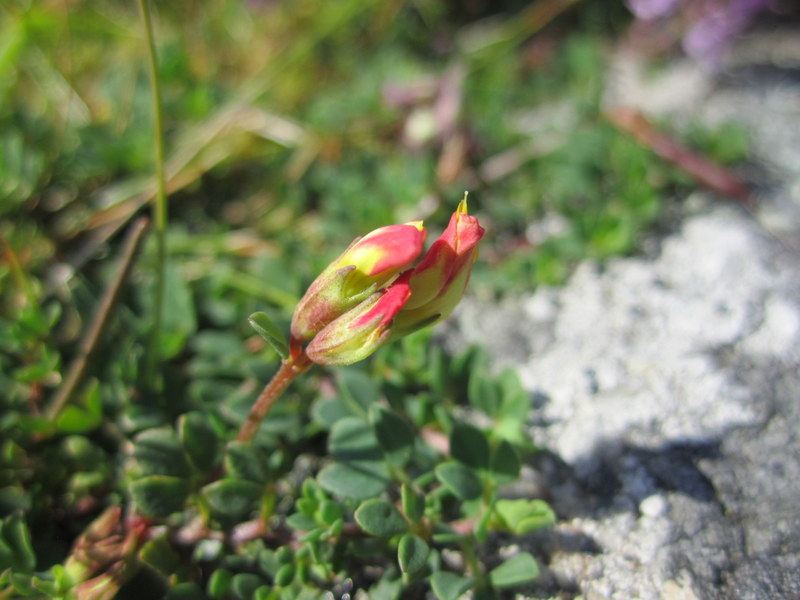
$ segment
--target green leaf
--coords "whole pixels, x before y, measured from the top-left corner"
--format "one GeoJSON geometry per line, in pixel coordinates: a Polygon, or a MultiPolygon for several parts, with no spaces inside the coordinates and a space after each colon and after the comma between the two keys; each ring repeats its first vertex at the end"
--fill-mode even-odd
{"type": "Polygon", "coordinates": [[[489,578],[493,587],[498,588],[512,587],[531,582],[535,580],[539,574],[538,566],[533,556],[530,553],[524,552],[518,554],[507,560],[494,569],[489,574],[489,578]]]}
{"type": "Polygon", "coordinates": [[[231,589],[233,596],[236,600],[251,600],[256,590],[266,582],[263,578],[258,575],[251,573],[239,573],[233,576],[231,584],[231,589]]]}
{"type": "Polygon", "coordinates": [[[191,289],[184,276],[174,263],[167,262],[164,281],[165,285],[162,319],[162,330],[160,342],[160,349],[162,357],[166,359],[175,357],[182,351],[189,336],[197,330],[197,318],[191,289]]]}
{"type": "Polygon", "coordinates": [[[370,600],[398,600],[401,596],[404,587],[402,578],[391,579],[385,575],[367,590],[366,597],[370,600]]]}
{"type": "Polygon", "coordinates": [[[203,597],[202,589],[195,582],[182,582],[174,585],[167,593],[164,597],[164,600],[196,600],[203,597]]]}
{"type": "Polygon", "coordinates": [[[462,576],[455,573],[444,571],[438,571],[431,576],[431,587],[438,600],[456,600],[472,588],[475,582],[474,579],[462,576]]]}
{"type": "Polygon", "coordinates": [[[67,405],[59,415],[56,424],[57,429],[61,432],[66,433],[84,433],[92,430],[99,426],[102,421],[102,417],[94,415],[83,409],[75,405],[67,405]]]}
{"type": "Polygon", "coordinates": [[[274,579],[275,585],[282,587],[290,585],[295,575],[295,568],[294,564],[283,564],[278,570],[274,579]]]}
{"type": "Polygon", "coordinates": [[[265,486],[249,481],[231,478],[226,478],[205,486],[202,492],[215,518],[225,525],[231,525],[242,521],[249,517],[258,507],[258,501],[261,499],[265,486]]]}
{"type": "Polygon", "coordinates": [[[367,533],[380,537],[390,537],[408,531],[408,523],[398,509],[390,502],[380,499],[371,499],[362,503],[354,513],[355,520],[367,533]]]}
{"type": "Polygon", "coordinates": [[[521,467],[520,459],[511,443],[506,440],[501,440],[491,455],[490,473],[494,481],[500,485],[512,482],[519,478],[521,467]]]}
{"type": "Polygon", "coordinates": [[[482,492],[482,485],[480,480],[474,472],[463,464],[453,461],[449,461],[437,465],[435,472],[437,479],[449,489],[454,495],[463,500],[468,500],[478,498],[482,492]]]}
{"type": "Polygon", "coordinates": [[[413,534],[406,534],[400,540],[398,547],[398,560],[401,570],[405,573],[417,573],[425,567],[429,553],[429,548],[426,542],[418,536],[413,534]]]}
{"type": "Polygon", "coordinates": [[[91,431],[97,428],[102,422],[102,402],[99,383],[97,380],[92,380],[83,398],[83,408],[77,404],[70,404],[65,407],[59,415],[57,421],[56,426],[59,431],[65,433],[83,433],[91,431]]]}
{"type": "Polygon", "coordinates": [[[358,414],[366,416],[370,406],[380,398],[380,393],[374,382],[364,371],[357,367],[350,367],[337,370],[337,377],[338,387],[344,400],[350,405],[351,409],[358,414]]]}
{"type": "Polygon", "coordinates": [[[207,589],[207,593],[213,600],[220,600],[225,597],[231,585],[233,575],[229,570],[220,568],[215,570],[208,579],[207,589]]]}
{"type": "Polygon", "coordinates": [[[478,429],[471,425],[464,423],[456,423],[450,433],[450,449],[452,457],[465,465],[474,469],[482,469],[488,467],[489,461],[489,445],[486,436],[478,429]]]}
{"type": "Polygon", "coordinates": [[[189,484],[185,479],[163,475],[152,475],[133,481],[129,487],[132,499],[138,510],[141,514],[157,518],[164,518],[182,509],[189,492],[189,484]]]}
{"type": "Polygon", "coordinates": [[[284,360],[288,359],[289,355],[289,346],[283,333],[265,312],[257,312],[250,315],[248,319],[249,323],[255,330],[279,355],[284,360]]]}
{"type": "Polygon", "coordinates": [[[298,531],[309,531],[318,527],[318,525],[315,519],[307,515],[300,513],[295,513],[286,518],[287,525],[291,528],[298,531]]]}
{"type": "Polygon", "coordinates": [[[498,521],[497,526],[518,535],[554,525],[556,519],[555,514],[552,509],[545,501],[536,499],[531,500],[523,499],[503,499],[496,502],[494,508],[494,513],[498,521]]]}
{"type": "Polygon", "coordinates": [[[384,464],[370,461],[354,461],[350,462],[335,462],[324,467],[317,476],[317,480],[323,488],[341,497],[361,500],[378,496],[385,490],[389,482],[388,476],[384,464]]]}
{"type": "Polygon", "coordinates": [[[36,565],[36,559],[29,530],[20,512],[5,517],[0,523],[0,573],[9,567],[19,573],[27,573],[32,572],[36,565]]]}
{"type": "Polygon", "coordinates": [[[134,450],[133,455],[142,474],[147,475],[165,475],[183,478],[190,476],[190,468],[184,451],[173,430],[167,427],[147,429],[134,438],[134,450]]]}
{"type": "Polygon", "coordinates": [[[468,395],[470,404],[492,418],[499,416],[499,411],[501,404],[501,396],[499,388],[497,384],[484,369],[477,369],[470,374],[468,389],[468,395]]]}
{"type": "Polygon", "coordinates": [[[408,519],[414,523],[418,523],[424,514],[425,504],[425,500],[424,496],[415,492],[411,486],[407,484],[403,484],[401,488],[401,500],[403,511],[408,519]]]}
{"type": "Polygon", "coordinates": [[[178,422],[178,431],[183,447],[190,462],[200,473],[206,473],[217,463],[220,445],[220,440],[209,418],[202,413],[196,411],[182,415],[178,422]]]}
{"type": "Polygon", "coordinates": [[[510,367],[502,371],[498,376],[497,380],[501,394],[501,399],[500,415],[504,418],[516,420],[521,425],[527,421],[531,408],[531,399],[529,394],[524,388],[516,371],[510,367]]]}
{"type": "Polygon", "coordinates": [[[139,554],[139,558],[155,570],[164,576],[168,576],[175,572],[179,567],[181,563],[181,559],[169,544],[165,537],[161,536],[145,543],[141,549],[139,554]]]}
{"type": "Polygon", "coordinates": [[[320,524],[329,525],[327,526],[333,525],[344,516],[342,507],[337,503],[331,500],[325,500],[320,503],[318,510],[315,513],[315,518],[320,524]]]}
{"type": "Polygon", "coordinates": [[[390,461],[397,466],[403,466],[411,457],[415,441],[414,433],[407,421],[395,412],[378,405],[373,405],[369,415],[379,446],[390,461]]]}
{"type": "Polygon", "coordinates": [[[229,476],[260,483],[267,483],[271,477],[267,458],[263,449],[250,442],[233,441],[227,445],[224,462],[226,470],[229,476]]]}
{"type": "Polygon", "coordinates": [[[329,452],[338,458],[347,461],[371,461],[382,462],[384,457],[379,447],[373,428],[360,418],[351,417],[338,420],[331,429],[328,444],[329,452]]]}
{"type": "Polygon", "coordinates": [[[336,397],[321,397],[312,406],[311,412],[314,422],[327,430],[331,428],[333,424],[342,419],[348,417],[356,416],[353,412],[348,404],[340,398],[336,397]]]}

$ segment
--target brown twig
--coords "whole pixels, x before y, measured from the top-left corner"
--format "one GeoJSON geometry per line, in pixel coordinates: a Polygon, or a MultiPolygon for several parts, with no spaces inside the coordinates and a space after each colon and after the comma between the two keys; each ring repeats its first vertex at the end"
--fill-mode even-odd
{"type": "Polygon", "coordinates": [[[649,148],[660,157],[673,164],[696,180],[702,186],[720,195],[734,199],[749,207],[750,203],[750,192],[744,182],[725,169],[680,144],[653,126],[639,110],[631,107],[620,107],[608,112],[608,119],[622,131],[630,135],[645,147],[649,148]]]}
{"type": "Polygon", "coordinates": [[[91,324],[81,341],[77,356],[73,360],[69,368],[68,374],[48,409],[46,415],[51,421],[55,420],[68,403],[86,374],[91,356],[95,352],[101,336],[108,322],[110,316],[132,267],[135,256],[149,224],[149,218],[141,217],[133,224],[126,237],[123,252],[118,270],[114,279],[106,290],[91,324]]]}

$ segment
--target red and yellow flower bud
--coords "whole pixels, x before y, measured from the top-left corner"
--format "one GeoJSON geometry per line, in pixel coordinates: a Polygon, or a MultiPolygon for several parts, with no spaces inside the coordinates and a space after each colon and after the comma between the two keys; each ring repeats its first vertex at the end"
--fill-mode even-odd
{"type": "Polygon", "coordinates": [[[305,349],[305,353],[312,362],[328,366],[338,366],[351,364],[367,357],[390,339],[392,321],[411,296],[409,281],[410,272],[406,272],[387,288],[374,294],[327,325],[317,333],[305,349]]]}
{"type": "Polygon", "coordinates": [[[415,268],[412,264],[421,252],[426,233],[421,221],[384,227],[354,241],[341,256],[324,270],[311,285],[296,309],[292,320],[290,351],[294,360],[303,355],[312,362],[328,366],[346,365],[364,359],[392,338],[400,337],[441,320],[450,314],[462,297],[477,255],[477,246],[484,233],[476,218],[468,215],[466,194],[444,232],[434,243],[415,268]]]}
{"type": "Polygon", "coordinates": [[[470,276],[473,264],[477,257],[477,246],[485,231],[479,224],[476,217],[468,215],[466,195],[451,217],[448,227],[434,243],[411,274],[410,280],[411,296],[395,319],[393,330],[396,337],[403,336],[420,328],[434,324],[450,314],[462,297],[470,276]]]}
{"type": "Polygon", "coordinates": [[[401,271],[407,269],[420,254],[425,240],[426,232],[421,220],[404,224],[382,227],[354,241],[341,256],[327,267],[311,285],[295,309],[291,327],[292,343],[296,346],[310,340],[330,323],[392,283],[401,271]]]}

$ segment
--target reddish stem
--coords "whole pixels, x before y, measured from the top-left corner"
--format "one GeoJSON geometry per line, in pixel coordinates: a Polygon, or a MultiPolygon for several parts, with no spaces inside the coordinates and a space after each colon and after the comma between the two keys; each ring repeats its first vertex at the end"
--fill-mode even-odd
{"type": "Polygon", "coordinates": [[[308,370],[313,364],[303,352],[297,356],[293,356],[282,362],[279,369],[257,398],[246,420],[243,424],[237,437],[238,441],[247,442],[252,440],[256,434],[261,423],[268,413],[275,402],[294,379],[308,370]]]}

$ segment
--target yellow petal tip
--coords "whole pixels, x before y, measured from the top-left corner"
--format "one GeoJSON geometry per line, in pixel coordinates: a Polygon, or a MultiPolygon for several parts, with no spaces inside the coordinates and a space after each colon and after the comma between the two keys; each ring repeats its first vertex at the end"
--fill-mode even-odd
{"type": "Polygon", "coordinates": [[[468,191],[466,191],[465,190],[463,199],[460,202],[457,208],[457,212],[461,213],[462,214],[468,214],[468,205],[467,203],[468,191]]]}

